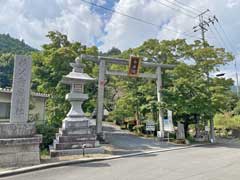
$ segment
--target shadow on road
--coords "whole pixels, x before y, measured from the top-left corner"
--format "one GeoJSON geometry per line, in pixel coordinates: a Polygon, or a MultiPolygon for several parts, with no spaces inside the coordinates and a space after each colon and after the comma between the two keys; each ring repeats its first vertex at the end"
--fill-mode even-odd
{"type": "Polygon", "coordinates": [[[107,163],[98,163],[92,162],[94,163],[90,163],[76,164],[70,165],[68,166],[81,167],[91,167],[95,168],[104,167],[109,167],[111,166],[107,163]]]}
{"type": "Polygon", "coordinates": [[[136,156],[137,157],[141,157],[139,158],[144,157],[154,157],[159,155],[157,154],[142,154],[144,155],[136,156]]]}

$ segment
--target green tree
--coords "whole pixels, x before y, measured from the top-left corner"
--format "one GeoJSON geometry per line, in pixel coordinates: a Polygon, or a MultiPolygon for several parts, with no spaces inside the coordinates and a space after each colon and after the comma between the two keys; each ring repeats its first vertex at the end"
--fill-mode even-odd
{"type": "MultiPolygon", "coordinates": [[[[189,45],[186,49],[187,50],[185,54],[186,58],[192,61],[191,65],[187,64],[181,64],[176,67],[173,71],[168,71],[171,81],[171,86],[168,88],[163,90],[164,94],[164,102],[168,109],[172,109],[183,117],[186,129],[192,118],[197,125],[200,119],[206,124],[206,121],[213,117],[217,112],[226,110],[229,107],[225,106],[231,101],[232,95],[229,87],[233,84],[233,80],[219,79],[208,76],[212,72],[218,71],[218,65],[224,65],[234,58],[230,54],[224,51],[224,49],[215,48],[206,44],[206,47],[203,48],[201,43],[198,41],[193,42],[195,43],[189,45]]],[[[197,137],[199,134],[199,129],[200,128],[196,127],[197,137]]]]}
{"type": "Polygon", "coordinates": [[[0,54],[6,53],[21,54],[21,55],[30,53],[36,51],[38,51],[37,50],[31,47],[24,42],[24,40],[21,40],[13,38],[8,34],[0,34],[0,54]]]}
{"type": "MultiPolygon", "coordinates": [[[[70,62],[74,62],[76,57],[80,56],[82,53],[97,54],[97,48],[95,47],[87,48],[79,42],[75,42],[73,43],[68,40],[66,35],[56,32],[50,31],[47,36],[50,39],[50,43],[43,45],[43,49],[41,52],[37,52],[33,54],[33,88],[39,90],[37,91],[49,94],[51,95],[47,103],[47,116],[50,123],[57,127],[61,126],[61,122],[70,108],[69,102],[65,101],[65,96],[69,91],[69,87],[60,83],[63,76],[68,74],[72,69],[70,66],[70,62]]],[[[86,66],[85,71],[90,74],[94,74],[94,69],[93,65],[88,63],[86,66]]],[[[88,89],[88,87],[85,88],[88,89]]]]}
{"type": "Polygon", "coordinates": [[[12,86],[13,67],[14,61],[14,55],[9,53],[5,54],[0,55],[0,86],[1,88],[10,87],[12,86]]]}
{"type": "MultiPolygon", "coordinates": [[[[165,40],[160,42],[154,39],[150,39],[137,48],[127,50],[121,53],[118,57],[128,59],[130,55],[140,55],[143,59],[144,62],[149,62],[169,64],[175,64],[176,68],[173,70],[163,70],[163,102],[161,106],[174,111],[174,119],[183,120],[187,129],[189,124],[194,123],[203,122],[209,119],[217,112],[222,112],[230,107],[234,107],[235,99],[230,90],[230,87],[233,82],[232,80],[222,79],[218,79],[213,77],[209,77],[210,73],[218,71],[219,65],[224,65],[233,59],[231,54],[220,48],[215,48],[207,44],[203,49],[201,41],[196,41],[191,44],[186,43],[185,39],[170,40],[172,41],[165,40]]],[[[147,118],[152,111],[156,113],[151,117],[157,117],[156,111],[157,111],[158,104],[156,100],[156,86],[155,82],[150,80],[148,81],[138,78],[137,80],[130,78],[111,77],[109,81],[110,82],[114,79],[115,83],[109,83],[107,87],[113,90],[119,94],[124,94],[124,96],[119,96],[116,99],[116,104],[112,103],[113,111],[112,113],[120,114],[118,110],[125,106],[129,108],[129,112],[124,108],[124,114],[134,114],[138,111],[139,116],[147,118]],[[143,88],[150,87],[147,91],[142,92],[143,88]],[[128,102],[125,97],[132,100],[128,102]]],[[[125,71],[128,69],[121,66],[112,65],[110,68],[117,70],[125,71]]],[[[143,68],[142,66],[141,71],[148,73],[155,73],[155,69],[143,68]]]]}

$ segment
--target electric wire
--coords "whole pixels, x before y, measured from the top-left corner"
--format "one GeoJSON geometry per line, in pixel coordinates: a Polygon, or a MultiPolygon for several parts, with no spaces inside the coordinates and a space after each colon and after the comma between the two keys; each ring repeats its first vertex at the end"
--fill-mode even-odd
{"type": "Polygon", "coordinates": [[[187,6],[181,5],[182,4],[177,4],[176,2],[168,0],[164,0],[166,1],[170,4],[174,5],[174,6],[179,8],[192,14],[194,14],[194,16],[197,16],[199,14],[197,12],[191,9],[188,9],[187,6]]]}
{"type": "Polygon", "coordinates": [[[223,46],[221,39],[220,41],[217,35],[216,37],[216,35],[212,29],[210,25],[209,28],[209,29],[215,38],[217,42],[219,45],[219,47],[224,47],[224,44],[223,46]]]}
{"type": "Polygon", "coordinates": [[[180,12],[187,16],[192,18],[195,19],[196,17],[183,11],[182,10],[171,6],[164,3],[159,0],[154,1],[164,6],[169,8],[180,12]]]}
{"type": "Polygon", "coordinates": [[[183,36],[186,36],[192,38],[197,38],[198,40],[198,37],[186,34],[183,34],[182,32],[174,30],[174,29],[164,26],[161,26],[157,24],[150,22],[140,18],[132,16],[110,8],[103,6],[97,4],[86,0],[79,0],[81,1],[95,7],[103,9],[112,13],[118,14],[125,17],[132,19],[139,22],[153,26],[159,29],[159,28],[166,29],[170,31],[174,32],[183,36]]]}
{"type": "Polygon", "coordinates": [[[182,2],[178,0],[173,0],[176,2],[180,4],[193,10],[199,12],[197,13],[201,13],[201,11],[196,8],[193,7],[188,5],[187,4],[182,2]]]}

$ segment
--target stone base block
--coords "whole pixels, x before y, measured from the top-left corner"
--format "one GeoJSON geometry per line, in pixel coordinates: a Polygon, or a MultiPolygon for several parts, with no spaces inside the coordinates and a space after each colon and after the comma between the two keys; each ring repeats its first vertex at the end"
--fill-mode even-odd
{"type": "Polygon", "coordinates": [[[91,134],[91,130],[88,128],[83,128],[81,129],[67,129],[63,130],[65,129],[60,129],[59,132],[61,135],[66,136],[82,135],[87,134],[91,134]]]}
{"type": "Polygon", "coordinates": [[[65,119],[63,122],[63,129],[67,129],[78,128],[85,127],[89,127],[89,123],[88,119],[84,118],[80,118],[72,119],[68,118],[69,119],[65,119]]]}
{"type": "Polygon", "coordinates": [[[16,138],[0,139],[0,167],[18,167],[34,165],[40,164],[40,160],[39,145],[40,144],[42,140],[42,136],[38,135],[30,138],[16,138]]]}
{"type": "Polygon", "coordinates": [[[56,140],[60,143],[71,142],[76,142],[83,141],[92,140],[90,141],[96,140],[96,136],[91,134],[82,135],[70,136],[60,136],[58,133],[56,136],[56,140]]]}
{"type": "Polygon", "coordinates": [[[11,123],[0,123],[0,139],[7,138],[17,138],[32,137],[35,133],[36,132],[35,125],[34,123],[21,123],[17,124],[11,123]]]}
{"type": "MultiPolygon", "coordinates": [[[[58,150],[50,149],[50,153],[51,157],[69,156],[74,155],[82,155],[83,153],[83,149],[74,149],[62,150],[58,150]]],[[[105,150],[103,149],[105,148],[99,147],[95,148],[86,148],[85,150],[85,154],[103,154],[105,150]]]]}
{"type": "Polygon", "coordinates": [[[78,149],[82,148],[83,144],[84,145],[88,148],[92,148],[95,147],[96,144],[99,144],[94,140],[91,141],[89,140],[85,141],[75,142],[70,142],[60,143],[56,141],[55,141],[53,145],[54,149],[58,150],[71,149],[78,149]]]}

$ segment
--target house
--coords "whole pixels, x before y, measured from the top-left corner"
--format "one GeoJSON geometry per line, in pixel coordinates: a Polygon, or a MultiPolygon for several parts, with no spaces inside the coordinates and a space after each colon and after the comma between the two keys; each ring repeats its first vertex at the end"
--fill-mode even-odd
{"type": "MultiPolygon", "coordinates": [[[[45,94],[37,93],[32,92],[30,98],[29,117],[29,121],[36,121],[36,123],[40,123],[44,121],[46,117],[45,116],[45,109],[46,101],[49,96],[50,95],[45,94]]],[[[4,89],[0,88],[0,122],[9,122],[10,118],[11,96],[12,92],[11,89],[4,89]]]]}

